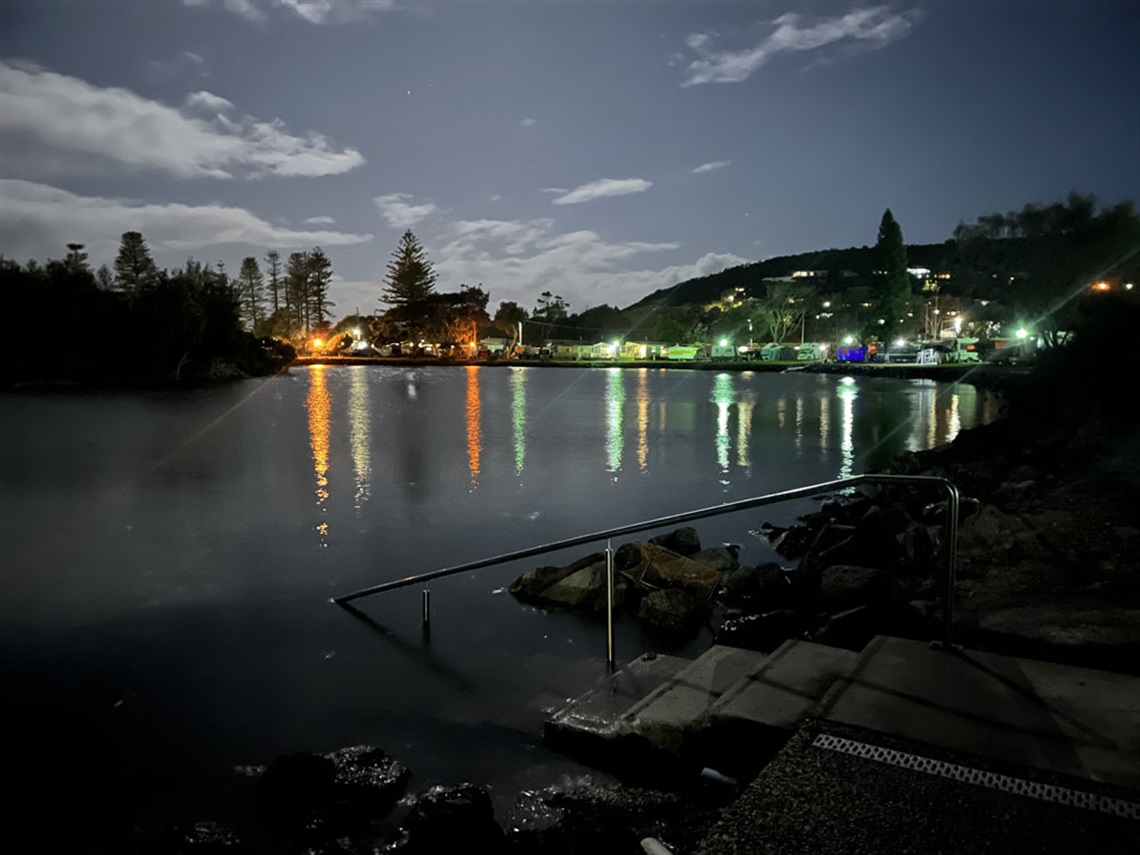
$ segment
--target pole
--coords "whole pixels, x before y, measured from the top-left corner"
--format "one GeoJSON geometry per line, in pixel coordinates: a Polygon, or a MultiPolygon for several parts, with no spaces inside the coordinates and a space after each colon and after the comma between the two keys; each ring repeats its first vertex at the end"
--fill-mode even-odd
{"type": "Polygon", "coordinates": [[[610,669],[615,667],[615,653],[613,619],[614,595],[614,557],[611,540],[607,540],[606,553],[606,603],[607,625],[607,664],[610,669]]]}

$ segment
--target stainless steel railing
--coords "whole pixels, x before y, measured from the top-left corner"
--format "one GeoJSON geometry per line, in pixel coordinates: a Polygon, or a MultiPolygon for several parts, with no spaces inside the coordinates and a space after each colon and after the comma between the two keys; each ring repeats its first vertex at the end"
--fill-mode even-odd
{"type": "MultiPolygon", "coordinates": [[[[934,476],[862,474],[854,476],[680,513],[593,532],[383,583],[330,599],[332,603],[345,606],[358,599],[455,575],[595,542],[735,512],[870,484],[875,485],[928,485],[942,487],[948,493],[947,512],[946,584],[945,588],[943,638],[935,644],[945,650],[953,649],[953,619],[960,498],[958,488],[947,479],[934,476]]],[[[607,542],[607,662],[614,665],[613,616],[613,551],[607,542]]],[[[429,593],[425,587],[423,601],[423,621],[426,627],[430,620],[429,593]]]]}

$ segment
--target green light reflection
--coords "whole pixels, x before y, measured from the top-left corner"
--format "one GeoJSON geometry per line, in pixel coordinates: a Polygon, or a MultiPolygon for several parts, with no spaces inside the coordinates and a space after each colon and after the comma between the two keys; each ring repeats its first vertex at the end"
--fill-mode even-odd
{"type": "MultiPolygon", "coordinates": [[[[729,453],[730,443],[728,430],[730,409],[735,399],[733,375],[729,373],[720,373],[715,377],[713,392],[713,399],[718,408],[716,446],[717,462],[722,475],[727,475],[729,470],[729,453]]],[[[728,483],[727,478],[721,480],[722,485],[728,483]]]]}
{"type": "Polygon", "coordinates": [[[516,476],[521,476],[525,465],[526,451],[525,436],[526,414],[526,369],[512,368],[510,383],[512,394],[512,413],[516,476]]]}

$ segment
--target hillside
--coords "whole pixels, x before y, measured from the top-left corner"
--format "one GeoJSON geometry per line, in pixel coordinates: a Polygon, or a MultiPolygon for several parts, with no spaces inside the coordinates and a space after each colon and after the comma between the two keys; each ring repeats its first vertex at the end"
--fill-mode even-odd
{"type": "MultiPolygon", "coordinates": [[[[688,280],[672,287],[655,291],[627,309],[709,303],[717,299],[727,290],[739,287],[744,289],[747,296],[764,297],[763,278],[789,276],[796,270],[824,270],[829,274],[820,287],[825,292],[840,290],[847,284],[858,284],[868,279],[874,267],[874,247],[863,246],[840,249],[835,248],[772,258],[727,269],[715,274],[688,280]]],[[[911,266],[941,270],[949,265],[954,249],[953,240],[938,244],[907,245],[907,256],[911,266]]]]}

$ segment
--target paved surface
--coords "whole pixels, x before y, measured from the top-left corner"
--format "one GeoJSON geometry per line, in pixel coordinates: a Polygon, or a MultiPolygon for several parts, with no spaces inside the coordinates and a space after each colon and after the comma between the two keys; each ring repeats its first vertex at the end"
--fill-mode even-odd
{"type": "Polygon", "coordinates": [[[778,748],[791,732],[792,739],[746,788],[699,848],[700,855],[747,853],[831,853],[1140,852],[1140,677],[971,651],[945,652],[919,642],[878,636],[860,654],[793,640],[769,655],[716,646],[693,662],[666,657],[638,660],[558,715],[553,723],[580,739],[613,741],[618,735],[688,762],[728,763],[750,752],[760,757],[765,737],[778,748]]]}
{"type": "MultiPolygon", "coordinates": [[[[962,783],[914,770],[893,766],[813,745],[818,730],[808,725],[745,790],[696,849],[697,855],[888,855],[903,853],[959,855],[966,853],[1092,853],[1110,855],[1140,852],[1140,823],[1125,818],[962,783]]],[[[867,739],[870,735],[844,729],[844,736],[867,739]]]]}
{"type": "Polygon", "coordinates": [[[835,683],[820,714],[828,722],[855,726],[978,757],[1131,788],[1140,788],[1140,678],[1125,675],[971,651],[947,653],[918,642],[880,636],[868,644],[855,671],[835,683]]]}

